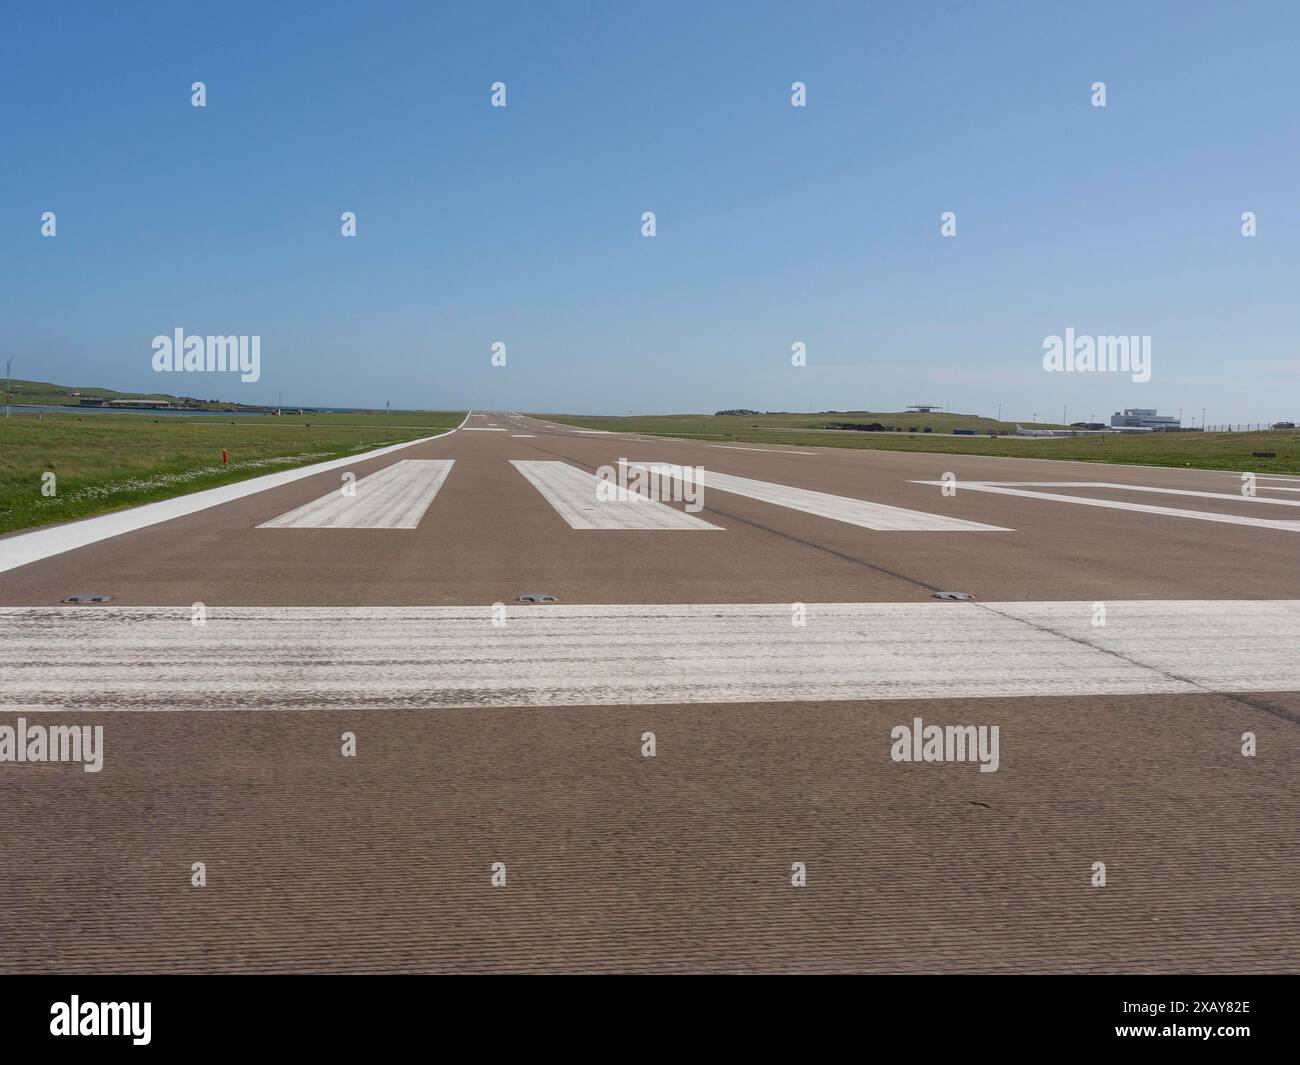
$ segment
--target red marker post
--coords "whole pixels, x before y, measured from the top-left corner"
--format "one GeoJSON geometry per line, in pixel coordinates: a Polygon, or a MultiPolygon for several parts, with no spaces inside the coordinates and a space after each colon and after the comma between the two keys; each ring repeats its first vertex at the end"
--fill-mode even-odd
{"type": "Polygon", "coordinates": [[[229,459],[228,450],[222,448],[222,460],[223,464],[228,464],[229,459]]]}

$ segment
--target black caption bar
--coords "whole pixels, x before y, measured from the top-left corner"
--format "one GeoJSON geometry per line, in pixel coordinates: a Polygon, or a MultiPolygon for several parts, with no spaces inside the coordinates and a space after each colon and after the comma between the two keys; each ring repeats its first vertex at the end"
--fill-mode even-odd
{"type": "Polygon", "coordinates": [[[504,1035],[551,1045],[595,1046],[597,1037],[626,1047],[628,1035],[679,1047],[689,1027],[691,1045],[729,1039],[786,1039],[812,1048],[831,1036],[865,1049],[900,1042],[921,1048],[1010,1049],[1144,1047],[1181,1053],[1200,1047],[1228,1053],[1295,1046],[1295,977],[851,977],[830,993],[805,981],[760,979],[714,994],[669,982],[569,980],[565,985],[492,979],[454,982],[446,977],[266,976],[41,976],[4,978],[0,1000],[0,1029],[6,1050],[153,1053],[157,1052],[319,1048],[328,1051],[400,1049],[421,1033],[443,1044],[460,1035],[496,1047],[504,1035]]]}

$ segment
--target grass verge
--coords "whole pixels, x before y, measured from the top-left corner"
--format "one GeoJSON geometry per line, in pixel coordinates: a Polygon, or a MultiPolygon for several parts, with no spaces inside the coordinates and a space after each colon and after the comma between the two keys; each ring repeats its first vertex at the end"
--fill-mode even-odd
{"type": "Polygon", "coordinates": [[[0,533],[92,516],[428,436],[460,425],[465,412],[398,412],[388,415],[340,415],[196,417],[46,413],[41,417],[16,410],[7,420],[0,414],[0,533]],[[42,493],[52,472],[54,495],[42,493]],[[229,451],[230,464],[222,464],[222,449],[229,451]]]}
{"type": "Polygon", "coordinates": [[[1300,430],[1280,430],[1234,433],[1172,433],[1116,434],[1054,438],[966,436],[951,436],[952,427],[969,427],[985,432],[1008,425],[988,419],[948,414],[919,415],[849,412],[840,414],[731,416],[687,415],[604,417],[540,414],[531,416],[582,428],[688,438],[721,443],[731,442],[1016,457],[1273,473],[1300,474],[1300,430]],[[933,432],[919,436],[902,433],[814,430],[836,421],[933,428],[933,432]],[[1274,458],[1253,457],[1256,452],[1275,452],[1274,458]]]}

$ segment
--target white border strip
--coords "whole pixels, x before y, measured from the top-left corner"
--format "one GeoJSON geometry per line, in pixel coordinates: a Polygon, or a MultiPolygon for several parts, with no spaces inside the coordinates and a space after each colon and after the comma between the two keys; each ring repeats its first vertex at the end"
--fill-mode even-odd
{"type": "Polygon", "coordinates": [[[143,505],[123,511],[23,533],[0,540],[0,573],[59,554],[278,487],[318,474],[382,456],[449,435],[459,427],[445,432],[355,455],[249,479],[240,482],[143,505]]]}

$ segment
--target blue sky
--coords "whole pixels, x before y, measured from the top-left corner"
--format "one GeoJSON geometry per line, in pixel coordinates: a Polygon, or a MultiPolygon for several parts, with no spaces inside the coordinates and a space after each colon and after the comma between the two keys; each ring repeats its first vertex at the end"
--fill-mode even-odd
{"type": "Polygon", "coordinates": [[[710,411],[724,407],[888,410],[923,401],[977,413],[1056,421],[1141,405],[1219,423],[1300,416],[1298,245],[1300,234],[1300,68],[1294,58],[1300,11],[1294,4],[779,4],[7,4],[0,15],[0,307],[2,351],[19,377],[262,402],[343,405],[602,413],[710,411]],[[179,327],[196,334],[260,334],[262,380],[244,385],[230,375],[155,375],[150,340],[179,327]],[[1071,327],[1078,333],[1151,335],[1153,370],[1145,385],[1118,374],[1049,374],[1042,369],[1043,338],[1071,327]],[[341,212],[357,212],[358,237],[339,236],[341,212]],[[790,106],[791,82],[807,83],[808,107],[790,106]],[[490,107],[490,84],[506,82],[508,106],[490,107]],[[1257,213],[1259,236],[1241,236],[1241,212],[1257,213]],[[941,212],[957,213],[957,237],[940,236],[941,212]],[[190,106],[193,81],[207,83],[207,108],[190,106]],[[43,211],[57,213],[57,237],[40,236],[43,211]],[[1106,82],[1107,107],[1090,106],[1090,85],[1106,82]],[[641,236],[641,212],[656,212],[657,236],[641,236]],[[790,366],[794,341],[807,344],[807,367],[790,366]],[[489,365],[494,341],[507,344],[507,366],[489,365]]]}

